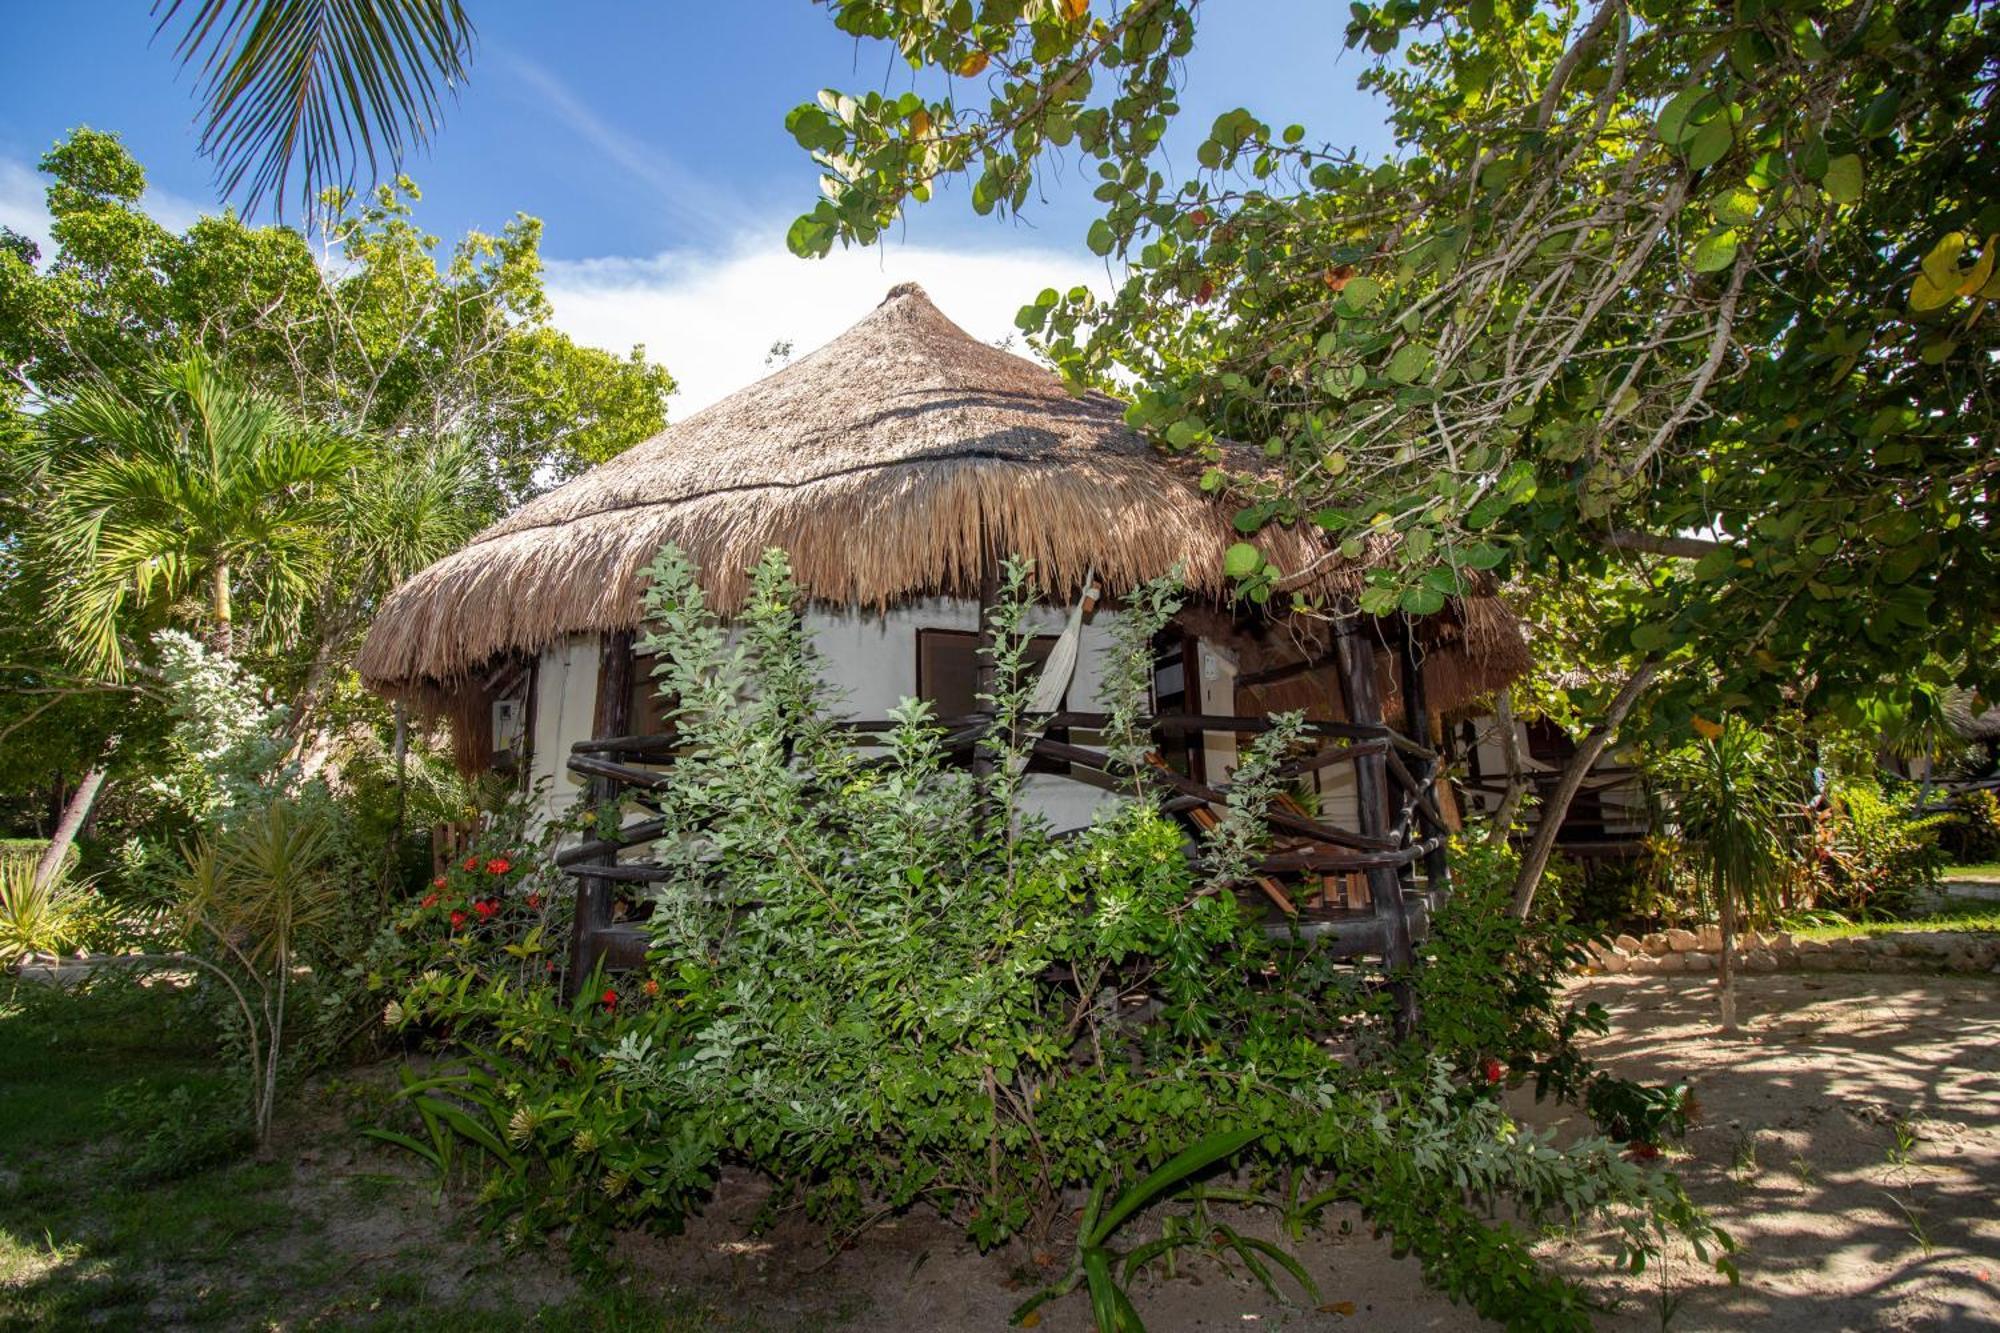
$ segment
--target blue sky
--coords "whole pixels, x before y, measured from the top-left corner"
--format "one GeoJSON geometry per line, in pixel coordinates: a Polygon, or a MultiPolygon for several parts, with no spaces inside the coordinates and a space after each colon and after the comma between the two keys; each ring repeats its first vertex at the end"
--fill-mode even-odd
{"type": "MultiPolygon", "coordinates": [[[[772,340],[788,338],[804,351],[859,317],[894,281],[921,280],[952,316],[983,337],[1004,337],[1014,309],[1042,286],[1112,280],[1082,246],[1095,178],[1065,170],[1021,221],[977,218],[956,191],[913,213],[903,231],[876,249],[814,264],[784,254],[782,229],[815,198],[814,169],[783,128],[784,112],[822,87],[902,89],[911,76],[883,45],[858,46],[807,0],[737,0],[733,3],[473,0],[479,35],[471,78],[431,151],[405,165],[425,191],[419,219],[446,239],[473,227],[495,229],[520,210],[543,218],[557,322],[580,339],[621,349],[640,340],[683,381],[676,416],[756,377],[772,340]]],[[[0,60],[0,223],[35,233],[42,225],[35,161],[63,132],[81,123],[121,133],[150,174],[149,207],[171,225],[217,207],[209,164],[196,154],[192,79],[175,68],[167,38],[155,45],[142,1],[15,2],[0,60]]],[[[1244,104],[1276,123],[1302,121],[1316,137],[1378,153],[1388,147],[1378,108],[1352,88],[1363,62],[1340,48],[1345,5],[1307,0],[1211,0],[1186,78],[1183,125],[1169,145],[1185,160],[1216,113],[1244,104]]]]}

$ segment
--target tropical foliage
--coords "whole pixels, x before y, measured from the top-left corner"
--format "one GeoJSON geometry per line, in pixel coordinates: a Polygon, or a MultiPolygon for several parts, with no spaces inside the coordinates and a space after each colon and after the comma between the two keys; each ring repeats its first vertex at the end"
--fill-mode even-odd
{"type": "MultiPolygon", "coordinates": [[[[476,1165],[492,1222],[521,1243],[547,1235],[594,1242],[613,1226],[676,1227],[731,1162],[761,1170],[840,1241],[884,1211],[928,1206],[956,1220],[981,1248],[1021,1235],[1041,1246],[1074,1244],[1075,1269],[1044,1296],[1085,1285],[1102,1328],[1137,1327],[1123,1283],[1175,1247],[1218,1245],[1266,1281],[1302,1273],[1288,1254],[1208,1213],[1214,1173],[1232,1167],[1240,1179],[1221,1195],[1278,1212],[1301,1233],[1336,1202],[1357,1202],[1422,1258],[1436,1282],[1486,1312],[1585,1327],[1582,1297],[1535,1265],[1520,1232],[1490,1225],[1464,1198],[1507,1199],[1530,1221],[1616,1220],[1626,1263],[1644,1263],[1663,1229],[1726,1248],[1668,1178],[1634,1165],[1607,1139],[1557,1144],[1508,1120],[1495,1098],[1511,1077],[1580,1099],[1594,1083],[1573,1042],[1593,1019],[1566,1011],[1558,983],[1577,942],[1534,933],[1482,898],[1442,927],[1426,1043],[1394,1042],[1387,995],[1299,938],[1271,938],[1230,893],[1262,823],[1255,800],[1298,737],[1282,725],[1245,750],[1232,814],[1191,867],[1180,830],[1145,802],[1120,803],[1078,837],[1055,837],[1022,800],[1022,759],[1032,739],[1024,565],[1011,566],[993,622],[996,714],[981,773],[953,764],[925,704],[904,703],[890,732],[861,741],[837,725],[782,555],[764,560],[734,638],[705,610],[696,571],[671,547],[654,563],[649,642],[679,744],[657,794],[667,833],[652,848],[668,876],[651,896],[647,966],[613,978],[578,978],[573,1002],[511,961],[539,959],[539,918],[503,887],[513,865],[470,855],[464,872],[492,906],[478,922],[446,900],[461,891],[454,875],[401,928],[445,947],[388,1010],[405,1031],[448,1034],[464,1063],[406,1083],[411,1121],[383,1132],[443,1170],[476,1165]],[[1133,1233],[1141,1206],[1173,1199],[1160,1239],[1133,1233]],[[1075,1190],[1093,1198],[1080,1224],[1066,1201],[1075,1190]]],[[[1127,606],[1143,619],[1124,647],[1142,665],[1176,597],[1152,587],[1127,606]]],[[[1144,699],[1103,702],[1120,717],[1143,711],[1144,699]]],[[[1106,672],[1143,689],[1147,671],[1106,672]]]]}
{"type": "MultiPolygon", "coordinates": [[[[43,158],[56,251],[48,257],[11,233],[0,247],[0,458],[0,658],[9,669],[0,704],[0,806],[22,830],[91,827],[88,871],[113,895],[148,879],[162,897],[175,842],[192,832],[190,808],[165,789],[191,774],[169,707],[170,643],[159,630],[192,631],[241,658],[260,683],[289,700],[285,749],[343,752],[358,776],[386,765],[395,743],[388,708],[360,691],[348,664],[374,608],[396,582],[454,548],[520,498],[658,430],[672,380],[637,349],[625,358],[577,346],[551,328],[533,218],[444,247],[416,223],[417,190],[405,179],[367,195],[328,198],[319,248],[294,228],[249,226],[232,214],[202,218],[177,235],[142,210],[145,174],[113,134],[78,129],[43,158]],[[151,849],[156,874],[107,853],[136,837],[151,849]]],[[[402,760],[422,778],[437,767],[419,727],[402,760]]],[[[389,839],[398,836],[392,806],[365,817],[389,839]]],[[[356,795],[396,799],[383,783],[357,782],[356,795]]]]}
{"type": "MultiPolygon", "coordinates": [[[[1021,313],[1020,326],[1078,383],[1134,389],[1130,419],[1170,448],[1212,461],[1207,484],[1236,498],[1246,539],[1229,563],[1252,599],[1285,599],[1293,570],[1272,568],[1253,540],[1265,524],[1315,524],[1348,546],[1391,534],[1402,557],[1373,573],[1361,609],[1426,611],[1486,572],[1559,567],[1568,576],[1626,571],[1596,608],[1595,636],[1624,669],[1593,682],[1587,711],[1615,726],[1634,707],[1659,736],[1682,739],[1696,714],[1845,711],[1954,680],[1996,693],[1991,383],[2000,194],[1991,101],[1997,14],[1959,0],[1697,9],[1651,2],[1354,5],[1347,44],[1377,58],[1359,80],[1384,103],[1400,152],[1374,162],[1240,108],[1219,116],[1187,164],[1161,150],[1182,104],[1179,71],[1200,37],[1201,9],[1171,0],[1114,5],[938,6],[917,0],[847,0],[832,7],[843,31],[893,43],[919,79],[898,94],[825,92],[787,122],[822,169],[822,197],[790,232],[799,254],[875,240],[906,207],[962,176],[977,212],[1023,212],[1065,155],[1101,178],[1089,246],[1130,266],[1112,299],[1049,289],[1021,313]],[[1222,439],[1259,444],[1283,474],[1274,480],[1223,466],[1222,439]]],[[[1523,863],[1524,904],[1547,848],[1523,863]]]]}

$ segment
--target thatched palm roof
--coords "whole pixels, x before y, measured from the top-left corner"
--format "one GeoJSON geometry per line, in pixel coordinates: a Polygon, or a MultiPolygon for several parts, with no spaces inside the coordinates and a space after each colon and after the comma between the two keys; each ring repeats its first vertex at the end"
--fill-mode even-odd
{"type": "MultiPolygon", "coordinates": [[[[997,550],[1033,558],[1038,587],[1052,601],[1073,599],[1090,569],[1110,596],[1181,564],[1199,596],[1226,597],[1222,554],[1237,538],[1228,509],[1198,488],[1198,464],[1163,456],[1125,425],[1121,404],[1102,394],[1072,395],[1053,372],[976,340],[946,318],[918,287],[906,283],[834,341],[526,505],[399,588],[380,611],[358,661],[365,680],[385,693],[438,693],[503,654],[535,651],[569,634],[633,627],[639,618],[644,570],[664,542],[676,542],[702,570],[712,604],[725,615],[741,605],[748,570],[767,547],[787,549],[802,590],[820,602],[878,607],[923,594],[976,595],[984,562],[997,550]]],[[[1460,643],[1503,681],[1525,665],[1518,627],[1496,600],[1478,597],[1457,617],[1460,643]]],[[[1317,532],[1272,529],[1257,539],[1281,569],[1304,569],[1320,558],[1314,581],[1323,592],[1353,592],[1360,570],[1334,559],[1317,532]]]]}
{"type": "Polygon", "coordinates": [[[1959,739],[1967,743],[1991,743],[2000,740],[2000,705],[1981,707],[1985,702],[1970,691],[1954,690],[1945,698],[1944,711],[1946,724],[1959,739]]]}

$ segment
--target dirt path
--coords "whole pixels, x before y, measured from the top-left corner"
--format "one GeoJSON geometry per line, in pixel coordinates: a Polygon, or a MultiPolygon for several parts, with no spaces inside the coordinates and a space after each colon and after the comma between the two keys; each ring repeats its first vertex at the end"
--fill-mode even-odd
{"type": "MultiPolygon", "coordinates": [[[[1713,983],[1687,978],[1620,978],[1594,981],[1582,992],[1612,1010],[1614,1031],[1592,1050],[1597,1059],[1630,1077],[1691,1080],[1704,1110],[1678,1167],[1691,1192],[1741,1244],[1742,1285],[1734,1290],[1684,1259],[1670,1271],[1679,1287],[1674,1329],[1794,1330],[2000,1328],[2000,979],[1829,973],[1756,976],[1743,981],[1744,1034],[1727,1040],[1714,1033],[1713,983]]],[[[1658,1291],[1614,1281],[1632,1304],[1616,1327],[1659,1327],[1658,1291]]]]}

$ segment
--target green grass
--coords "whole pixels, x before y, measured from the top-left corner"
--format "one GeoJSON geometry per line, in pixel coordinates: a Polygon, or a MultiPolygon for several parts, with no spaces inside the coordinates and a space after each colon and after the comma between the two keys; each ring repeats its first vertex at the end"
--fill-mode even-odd
{"type": "MultiPolygon", "coordinates": [[[[79,998],[0,978],[0,1333],[171,1327],[421,1330],[683,1333],[723,1326],[752,1333],[772,1326],[697,1293],[608,1278],[575,1284],[560,1256],[509,1256],[433,1211],[430,1183],[399,1173],[392,1153],[372,1154],[346,1121],[355,1101],[333,1112],[329,1093],[289,1111],[294,1139],[313,1143],[319,1165],[235,1155],[161,1170],[122,1136],[118,1091],[142,1079],[157,1100],[183,1088],[205,1108],[233,1106],[242,1079],[219,1061],[214,1030],[174,987],[111,983],[79,998]],[[389,1217],[372,1240],[331,1223],[389,1217]],[[348,1167],[330,1171],[324,1160],[353,1148],[362,1154],[348,1167]]],[[[853,1312],[844,1311],[813,1327],[844,1326],[853,1312]]]]}
{"type": "Polygon", "coordinates": [[[1907,919],[1858,922],[1839,922],[1788,927],[1793,935],[1800,938],[1823,940],[1854,937],[1869,937],[1921,931],[1942,931],[1988,933],[2000,933],[2000,902],[1965,898],[1949,898],[1937,907],[1921,916],[1907,919]]]}
{"type": "Polygon", "coordinates": [[[1947,881],[1959,881],[1983,883],[2000,883],[2000,862],[1986,862],[1949,866],[1942,873],[1942,878],[1947,881]]]}

